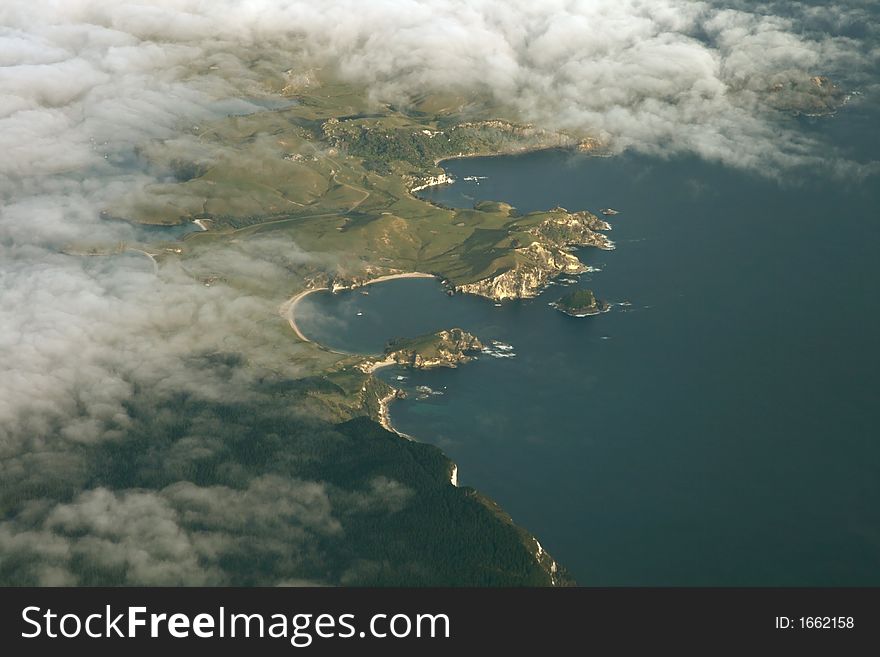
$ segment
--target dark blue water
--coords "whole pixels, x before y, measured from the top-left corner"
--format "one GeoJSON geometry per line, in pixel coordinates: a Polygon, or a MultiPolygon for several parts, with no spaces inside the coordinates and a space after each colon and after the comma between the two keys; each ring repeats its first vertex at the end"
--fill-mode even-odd
{"type": "MultiPolygon", "coordinates": [[[[523,156],[452,161],[445,168],[461,182],[431,191],[431,198],[449,205],[468,206],[480,199],[505,200],[526,211],[562,205],[570,209],[617,207],[622,213],[612,219],[616,252],[582,251],[582,259],[602,270],[580,280],[607,301],[632,303],[599,316],[574,320],[547,307],[562,291],[554,286],[538,299],[502,305],[469,296],[445,297],[436,281],[400,280],[340,295],[313,295],[306,300],[303,330],[328,345],[366,353],[379,352],[387,338],[455,326],[514,345],[517,357],[505,361],[486,357],[456,370],[424,372],[382,371],[381,377],[410,389],[423,384],[446,394],[394,403],[392,421],[402,431],[442,447],[460,465],[460,480],[491,495],[571,570],[580,583],[590,585],[880,585],[880,405],[878,401],[880,305],[877,300],[880,189],[877,178],[843,181],[818,171],[787,176],[782,182],[685,157],[669,161],[633,155],[601,159],[544,151],[523,156]],[[466,176],[486,176],[479,184],[461,181],[466,176]]],[[[876,160],[876,137],[857,138],[841,127],[840,118],[807,128],[851,136],[850,153],[876,160]]]]}

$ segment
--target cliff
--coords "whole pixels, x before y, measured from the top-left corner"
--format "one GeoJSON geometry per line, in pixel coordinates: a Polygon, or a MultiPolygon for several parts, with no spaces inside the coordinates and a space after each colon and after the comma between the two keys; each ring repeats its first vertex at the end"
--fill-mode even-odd
{"type": "MultiPolygon", "coordinates": [[[[527,245],[514,247],[507,262],[499,261],[500,266],[493,275],[471,283],[460,284],[454,287],[456,292],[475,294],[496,300],[536,297],[552,279],[560,275],[576,275],[589,270],[570,250],[574,247],[593,247],[609,250],[614,248],[613,242],[606,236],[598,231],[610,230],[610,224],[586,211],[570,213],[563,208],[555,208],[547,219],[525,231],[522,236],[532,240],[527,245]]],[[[519,243],[520,237],[515,235],[513,243],[519,243]]]]}
{"type": "Polygon", "coordinates": [[[608,222],[587,211],[569,213],[565,208],[557,207],[552,210],[552,215],[542,223],[527,231],[542,240],[545,244],[563,247],[568,246],[592,246],[605,249],[613,248],[613,243],[604,235],[598,231],[608,231],[612,229],[608,222]]]}
{"type": "Polygon", "coordinates": [[[477,353],[484,347],[478,338],[458,327],[414,338],[406,338],[391,340],[385,350],[385,360],[417,369],[428,369],[436,367],[455,367],[459,364],[473,360],[473,354],[477,353]]]}
{"type": "Polygon", "coordinates": [[[453,178],[444,172],[437,175],[421,176],[423,177],[406,176],[405,179],[410,189],[410,193],[414,193],[426,189],[430,187],[454,183],[456,181],[453,178]]]}

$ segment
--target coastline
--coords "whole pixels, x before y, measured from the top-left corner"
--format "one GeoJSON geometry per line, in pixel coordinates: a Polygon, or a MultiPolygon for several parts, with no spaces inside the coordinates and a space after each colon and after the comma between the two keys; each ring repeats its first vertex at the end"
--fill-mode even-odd
{"type": "MultiPolygon", "coordinates": [[[[381,426],[388,431],[394,433],[407,440],[415,440],[414,437],[395,428],[391,422],[390,411],[391,402],[398,398],[399,390],[393,387],[391,391],[388,395],[379,399],[379,410],[378,419],[381,426]]],[[[373,362],[368,365],[365,364],[359,367],[363,372],[372,376],[378,369],[395,365],[398,363],[386,357],[385,359],[373,362]]]]}
{"type": "Polygon", "coordinates": [[[556,150],[576,154],[580,154],[592,157],[610,157],[614,155],[607,147],[583,148],[578,144],[541,145],[527,146],[518,149],[502,150],[491,152],[463,153],[441,157],[434,160],[434,165],[439,166],[446,161],[452,160],[486,158],[525,155],[531,153],[556,150]]]}
{"type": "Polygon", "coordinates": [[[386,358],[386,359],[381,360],[370,363],[369,365],[365,364],[360,367],[361,370],[366,373],[371,374],[375,373],[378,370],[385,367],[391,366],[396,364],[396,362],[390,359],[386,358]]]}
{"type": "Polygon", "coordinates": [[[438,278],[436,275],[423,272],[409,272],[407,273],[389,274],[371,280],[359,285],[356,285],[345,288],[336,288],[339,289],[354,289],[358,287],[363,287],[377,283],[395,279],[420,278],[438,278]]]}
{"type": "MultiPolygon", "coordinates": [[[[315,342],[304,335],[296,322],[295,313],[296,306],[307,296],[317,292],[331,290],[329,287],[318,287],[301,291],[282,304],[279,308],[279,313],[283,318],[287,319],[289,325],[299,339],[304,342],[311,343],[315,342]]],[[[434,275],[422,272],[411,272],[407,273],[403,273],[384,275],[361,284],[344,287],[333,287],[332,291],[351,289],[362,287],[390,280],[408,278],[438,278],[434,275]]]]}
{"type": "MultiPolygon", "coordinates": [[[[320,349],[328,349],[319,343],[308,338],[297,325],[295,312],[296,306],[308,295],[317,292],[331,290],[335,292],[339,290],[349,290],[395,279],[416,278],[441,278],[436,275],[423,272],[407,272],[381,276],[363,283],[346,286],[320,287],[302,290],[279,306],[279,314],[286,319],[290,327],[301,341],[314,344],[320,349]]],[[[391,421],[390,405],[398,397],[400,390],[391,388],[389,393],[378,399],[378,415],[376,419],[382,428],[404,440],[416,442],[414,437],[395,428],[391,421]]],[[[393,360],[386,357],[380,360],[359,364],[360,370],[372,377],[379,369],[398,364],[393,360]]],[[[543,566],[543,559],[548,556],[536,538],[525,530],[514,524],[519,530],[524,532],[534,541],[536,548],[532,556],[538,564],[543,566]]],[[[459,488],[459,469],[457,464],[450,459],[449,484],[454,487],[459,488]]],[[[556,573],[559,566],[550,558],[551,562],[548,571],[550,575],[551,586],[557,586],[556,573]]]]}
{"type": "MultiPolygon", "coordinates": [[[[279,314],[288,321],[289,326],[301,341],[314,344],[323,349],[329,349],[310,339],[303,333],[296,322],[295,311],[296,307],[304,298],[313,293],[331,290],[329,287],[318,287],[301,291],[282,304],[279,309],[279,314]]],[[[394,428],[390,419],[390,404],[397,396],[398,390],[394,389],[389,394],[379,400],[379,423],[385,429],[407,440],[415,440],[411,436],[394,428]]],[[[438,278],[434,275],[422,272],[407,272],[405,273],[389,274],[373,279],[362,284],[339,288],[334,286],[332,289],[334,292],[341,289],[352,289],[397,279],[426,278],[438,278]]],[[[360,367],[364,373],[372,375],[379,369],[397,364],[393,360],[386,358],[360,367]]]]}
{"type": "Polygon", "coordinates": [[[396,429],[392,424],[390,418],[390,403],[397,398],[398,390],[393,388],[390,393],[379,400],[379,424],[386,430],[397,435],[406,440],[415,441],[414,437],[396,429]]]}
{"type": "Polygon", "coordinates": [[[434,166],[441,166],[443,162],[454,160],[469,159],[488,158],[523,155],[537,152],[557,150],[563,151],[578,152],[576,146],[552,145],[554,146],[538,146],[524,147],[520,149],[510,150],[502,150],[495,152],[461,153],[434,159],[434,166]]]}
{"type": "Polygon", "coordinates": [[[303,290],[282,304],[279,309],[279,314],[287,320],[289,325],[299,339],[304,342],[313,342],[303,334],[296,322],[294,313],[296,305],[304,298],[310,294],[321,291],[327,290],[330,288],[324,287],[303,290]]]}
{"type": "Polygon", "coordinates": [[[559,312],[570,317],[579,318],[591,317],[609,312],[612,308],[612,304],[607,303],[596,309],[583,312],[580,313],[572,311],[559,307],[559,303],[554,302],[547,304],[559,312]]]}

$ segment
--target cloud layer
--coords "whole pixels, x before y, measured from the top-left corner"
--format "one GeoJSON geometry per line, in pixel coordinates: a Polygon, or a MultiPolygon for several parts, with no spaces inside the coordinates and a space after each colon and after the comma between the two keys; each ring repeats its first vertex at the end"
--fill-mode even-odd
{"type": "Polygon", "coordinates": [[[101,487],[83,492],[72,501],[49,507],[35,503],[18,516],[17,521],[0,524],[0,554],[11,560],[20,560],[23,566],[19,575],[45,587],[89,583],[88,577],[116,579],[122,583],[139,583],[152,586],[197,585],[218,585],[230,582],[219,562],[223,559],[253,559],[262,555],[293,562],[278,570],[295,573],[302,562],[313,559],[314,544],[323,537],[339,535],[343,528],[332,515],[331,503],[322,484],[265,476],[254,479],[243,491],[222,486],[200,487],[185,481],[157,491],[129,491],[117,493],[101,487]]]}
{"type": "Polygon", "coordinates": [[[371,84],[376,98],[404,98],[424,90],[483,91],[517,108],[524,117],[555,126],[602,134],[618,145],[659,152],[683,150],[745,166],[792,163],[810,155],[808,144],[761,112],[756,93],[774,76],[794,71],[841,76],[850,85],[865,84],[880,55],[865,9],[783,3],[772,4],[692,2],[683,0],[556,0],[543,3],[451,0],[360,3],[348,0],[329,3],[172,0],[138,3],[89,0],[47,4],[11,0],[0,9],[0,127],[0,146],[7,155],[0,164],[0,174],[20,185],[20,177],[81,171],[87,166],[102,174],[133,145],[172,133],[184,123],[248,106],[232,96],[259,95],[265,75],[298,66],[303,50],[351,79],[371,84]],[[774,14],[784,6],[789,16],[774,14]]]}

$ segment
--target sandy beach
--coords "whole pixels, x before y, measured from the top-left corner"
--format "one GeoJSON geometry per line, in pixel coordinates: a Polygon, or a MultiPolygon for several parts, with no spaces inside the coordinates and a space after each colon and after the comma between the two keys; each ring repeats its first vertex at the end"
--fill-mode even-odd
{"type": "Polygon", "coordinates": [[[381,368],[391,366],[397,364],[394,360],[389,358],[385,358],[387,359],[372,362],[368,364],[364,364],[359,368],[364,372],[370,374],[374,373],[381,368]]]}
{"type": "Polygon", "coordinates": [[[358,287],[361,287],[394,279],[417,278],[437,278],[434,274],[419,272],[409,272],[411,273],[390,274],[371,280],[358,287]]]}
{"type": "Polygon", "coordinates": [[[408,440],[414,440],[414,438],[408,434],[395,429],[390,420],[390,403],[396,398],[397,392],[396,390],[390,393],[379,401],[380,408],[379,413],[379,424],[388,431],[408,440]]]}
{"type": "Polygon", "coordinates": [[[304,335],[297,325],[295,318],[295,307],[301,300],[310,294],[328,289],[330,288],[322,287],[302,291],[284,303],[279,310],[279,314],[287,319],[291,328],[299,339],[305,342],[311,342],[311,340],[304,335]]]}

